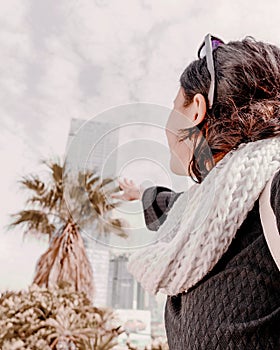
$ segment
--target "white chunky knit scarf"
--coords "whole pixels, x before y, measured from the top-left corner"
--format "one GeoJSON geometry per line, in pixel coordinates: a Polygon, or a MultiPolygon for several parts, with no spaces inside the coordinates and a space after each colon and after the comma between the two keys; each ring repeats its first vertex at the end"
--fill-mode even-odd
{"type": "Polygon", "coordinates": [[[213,168],[201,184],[195,184],[187,191],[181,194],[171,208],[165,221],[158,230],[155,242],[148,246],[140,249],[131,255],[128,262],[128,269],[149,293],[154,294],[160,292],[170,295],[175,295],[181,292],[186,291],[198,282],[212,269],[228,248],[236,233],[255,203],[269,178],[280,168],[280,137],[275,137],[245,144],[241,144],[237,149],[230,152],[213,168]]]}

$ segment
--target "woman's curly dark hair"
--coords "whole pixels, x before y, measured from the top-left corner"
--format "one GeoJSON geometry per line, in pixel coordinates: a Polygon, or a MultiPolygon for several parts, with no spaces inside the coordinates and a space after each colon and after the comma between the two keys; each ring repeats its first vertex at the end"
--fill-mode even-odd
{"type": "MultiPolygon", "coordinates": [[[[215,68],[216,87],[212,109],[207,108],[207,113],[203,121],[196,127],[180,130],[180,140],[191,137],[194,141],[194,153],[189,170],[191,176],[195,175],[198,182],[202,181],[214,165],[230,151],[242,143],[251,142],[280,135],[280,50],[277,46],[257,41],[250,36],[241,41],[232,41],[217,48],[213,53],[215,68]]],[[[211,79],[208,71],[205,57],[193,62],[185,69],[180,78],[180,82],[185,94],[185,106],[190,105],[196,93],[201,93],[208,103],[208,93],[211,79]]]]}

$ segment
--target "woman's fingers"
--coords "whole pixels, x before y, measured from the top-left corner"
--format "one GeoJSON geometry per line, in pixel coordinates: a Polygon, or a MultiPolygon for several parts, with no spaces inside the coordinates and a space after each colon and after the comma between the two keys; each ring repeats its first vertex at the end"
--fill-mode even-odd
{"type": "Polygon", "coordinates": [[[118,182],[119,180],[119,186],[122,188],[128,188],[132,186],[133,185],[133,181],[132,180],[128,180],[127,178],[122,179],[124,180],[119,179],[118,182]]]}
{"type": "Polygon", "coordinates": [[[129,186],[129,182],[127,178],[124,178],[125,183],[128,187],[129,186]]]}
{"type": "Polygon", "coordinates": [[[118,179],[120,191],[116,193],[111,194],[111,198],[120,199],[126,201],[128,201],[137,200],[141,198],[140,188],[135,184],[133,180],[128,180],[127,178],[119,179],[121,178],[118,179]]]}
{"type": "Polygon", "coordinates": [[[135,184],[133,180],[129,180],[126,178],[124,178],[124,183],[127,187],[131,187],[136,185],[135,184]]]}
{"type": "Polygon", "coordinates": [[[126,193],[128,193],[132,191],[137,191],[138,189],[138,187],[133,180],[130,180],[125,177],[122,179],[119,178],[118,181],[120,189],[121,190],[122,190],[126,193]]]}
{"type": "Polygon", "coordinates": [[[130,185],[127,179],[125,177],[123,180],[119,180],[119,186],[123,189],[125,189],[129,187],[130,185]]]}

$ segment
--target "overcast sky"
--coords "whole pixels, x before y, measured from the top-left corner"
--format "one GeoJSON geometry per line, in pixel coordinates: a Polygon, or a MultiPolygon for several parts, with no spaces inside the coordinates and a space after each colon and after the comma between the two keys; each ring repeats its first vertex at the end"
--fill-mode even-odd
{"type": "Polygon", "coordinates": [[[247,35],[276,44],[280,44],[279,24],[280,2],[276,0],[272,1],[240,0],[232,1],[172,0],[131,0],[127,1],[105,0],[31,0],[10,0],[1,2],[0,21],[1,25],[0,40],[1,61],[0,70],[0,102],[1,117],[0,121],[1,193],[0,204],[1,222],[0,245],[0,288],[26,286],[30,281],[36,260],[45,248],[47,243],[28,242],[22,243],[19,232],[6,232],[5,226],[9,221],[9,214],[23,208],[23,198],[17,183],[20,176],[33,171],[41,171],[38,165],[40,159],[57,155],[63,156],[69,131],[71,118],[89,119],[102,112],[119,105],[144,102],[171,108],[178,86],[179,75],[190,61],[196,58],[196,52],[205,35],[209,32],[227,41],[241,39],[247,35]]]}

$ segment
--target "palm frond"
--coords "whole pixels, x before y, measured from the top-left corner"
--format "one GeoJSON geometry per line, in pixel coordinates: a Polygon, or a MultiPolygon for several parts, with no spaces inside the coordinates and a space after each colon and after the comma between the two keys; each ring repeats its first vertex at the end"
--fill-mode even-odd
{"type": "Polygon", "coordinates": [[[99,217],[95,224],[95,229],[99,236],[103,235],[107,237],[109,235],[113,234],[123,238],[127,238],[128,236],[127,232],[125,228],[129,226],[128,221],[127,223],[124,219],[105,217],[99,217]]]}
{"type": "Polygon", "coordinates": [[[123,219],[115,218],[110,218],[106,226],[106,231],[107,231],[116,235],[123,238],[127,238],[128,236],[127,231],[126,233],[125,227],[127,227],[129,226],[127,222],[123,219]]]}
{"type": "Polygon", "coordinates": [[[89,190],[95,183],[100,181],[100,177],[97,173],[91,172],[87,172],[86,175],[85,184],[86,182],[86,189],[89,190]]]}
{"type": "Polygon", "coordinates": [[[103,209],[106,205],[106,201],[104,196],[103,195],[100,191],[92,191],[88,193],[88,198],[91,204],[93,209],[97,214],[98,215],[102,215],[104,210],[103,209]]]}
{"type": "Polygon", "coordinates": [[[112,178],[107,178],[103,179],[100,183],[98,187],[101,188],[103,188],[107,185],[113,183],[114,179],[112,178]]]}
{"type": "Polygon", "coordinates": [[[11,228],[13,226],[22,225],[26,226],[25,234],[29,232],[28,231],[36,232],[49,235],[50,238],[52,234],[53,234],[55,230],[55,226],[49,221],[49,218],[47,214],[42,211],[38,210],[24,210],[10,216],[15,218],[15,220],[10,224],[11,228]]]}
{"type": "Polygon", "coordinates": [[[52,161],[43,161],[43,162],[49,169],[51,173],[51,183],[58,193],[62,194],[63,190],[63,180],[65,180],[66,174],[64,170],[64,166],[59,163],[61,162],[57,161],[58,162],[52,161]]]}
{"type": "Polygon", "coordinates": [[[60,183],[62,182],[63,174],[63,167],[60,165],[56,163],[52,163],[51,165],[52,175],[55,182],[56,183],[60,183]]]}
{"type": "Polygon", "coordinates": [[[34,175],[28,175],[30,176],[25,176],[19,181],[23,187],[27,188],[26,189],[34,191],[38,196],[40,196],[44,194],[46,187],[46,185],[38,176],[34,175]]]}
{"type": "Polygon", "coordinates": [[[62,181],[64,173],[64,167],[61,163],[60,161],[43,160],[42,162],[48,167],[51,172],[52,176],[54,182],[58,183],[58,182],[62,181]]]}

